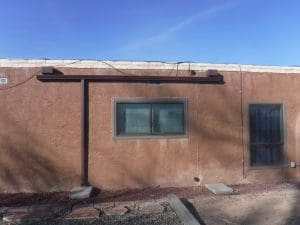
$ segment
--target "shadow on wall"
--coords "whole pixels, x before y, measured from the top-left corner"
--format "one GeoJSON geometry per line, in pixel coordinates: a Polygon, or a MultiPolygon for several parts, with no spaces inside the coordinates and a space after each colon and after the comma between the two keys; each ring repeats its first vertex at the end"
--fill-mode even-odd
{"type": "MultiPolygon", "coordinates": [[[[202,85],[162,84],[160,85],[149,85],[145,88],[134,87],[134,96],[139,97],[181,97],[192,96],[194,102],[192,108],[190,102],[188,103],[189,123],[188,128],[190,137],[187,139],[156,139],[151,145],[151,140],[132,140],[126,141],[126,149],[130,148],[132,155],[131,163],[121,158],[116,156],[102,155],[104,161],[108,161],[120,168],[116,176],[116,180],[112,180],[113,176],[109,178],[112,182],[117,183],[122,186],[129,182],[134,184],[138,187],[146,187],[158,185],[163,180],[158,180],[162,175],[160,170],[164,170],[164,164],[168,164],[173,163],[176,168],[171,170],[168,167],[168,175],[164,175],[164,181],[169,179],[169,183],[174,183],[174,179],[188,180],[182,177],[190,177],[190,185],[194,183],[194,178],[203,172],[197,170],[197,163],[196,153],[197,149],[196,145],[199,144],[199,154],[207,159],[200,159],[209,163],[212,161],[213,167],[219,169],[227,167],[229,174],[232,167],[237,175],[237,166],[242,180],[242,148],[240,136],[240,106],[239,91],[225,85],[202,85]],[[188,166],[184,157],[188,158],[187,153],[180,151],[180,142],[186,142],[191,149],[189,149],[190,153],[194,152],[195,157],[188,166]],[[158,152],[159,142],[167,145],[165,153],[158,152]],[[178,156],[174,157],[174,149],[171,150],[172,146],[178,148],[178,156]],[[206,146],[214,147],[213,151],[207,151],[206,146]],[[187,89],[189,93],[185,94],[181,87],[187,89]],[[139,146],[146,151],[137,151],[139,146]],[[139,163],[141,159],[146,160],[144,164],[139,163]],[[198,108],[198,116],[196,110],[196,104],[198,108]],[[164,163],[163,160],[168,160],[170,161],[164,163]],[[189,166],[192,170],[186,170],[189,166]],[[206,120],[210,124],[204,123],[206,120]],[[201,94],[208,97],[200,96],[201,94]],[[214,148],[217,144],[218,148],[214,148]],[[157,157],[165,157],[163,159],[157,157]],[[172,162],[170,160],[178,160],[172,162]],[[236,162],[234,165],[232,161],[236,162]],[[141,166],[140,169],[137,165],[141,166]]],[[[114,142],[117,147],[110,150],[115,151],[117,156],[121,152],[123,139],[114,142]]],[[[209,166],[201,164],[199,170],[210,168],[209,166]]],[[[100,88],[97,84],[94,89],[100,88]]],[[[182,187],[188,184],[182,183],[182,187]]]]}
{"type": "Polygon", "coordinates": [[[24,128],[11,119],[7,114],[0,112],[1,124],[1,128],[5,128],[0,131],[0,191],[9,193],[18,192],[40,192],[66,190],[71,184],[71,180],[69,180],[70,174],[64,172],[55,159],[56,156],[51,156],[51,149],[44,145],[39,141],[39,137],[31,133],[28,128],[24,128]]]}
{"type": "MultiPolygon", "coordinates": [[[[208,154],[209,158],[218,164],[219,168],[226,168],[226,173],[230,175],[232,173],[238,174],[242,181],[243,176],[242,171],[242,158],[243,148],[241,140],[241,109],[239,92],[238,88],[233,90],[225,85],[220,86],[208,85],[202,89],[207,90],[213,95],[209,97],[207,93],[201,93],[202,85],[198,90],[196,85],[190,87],[195,89],[195,93],[199,91],[198,95],[204,94],[207,98],[201,97],[199,101],[198,123],[189,123],[189,128],[190,134],[199,135],[201,141],[205,142],[206,146],[213,145],[214,151],[207,152],[208,149],[200,148],[200,154],[208,154]],[[205,115],[212,124],[202,123],[207,120],[204,119],[205,115]],[[210,108],[205,108],[206,104],[210,104],[210,108]],[[230,147],[235,146],[235,151],[230,147]]],[[[152,162],[139,168],[131,169],[134,165],[134,160],[138,160],[138,158],[134,158],[131,163],[125,162],[120,158],[108,158],[104,155],[104,161],[109,161],[113,164],[119,165],[120,169],[119,174],[121,178],[118,182],[122,185],[128,180],[131,180],[132,182],[144,187],[153,185],[157,181],[156,166],[158,161],[155,146],[146,148],[148,152],[142,151],[146,156],[147,161],[152,162]]],[[[265,215],[262,214],[263,210],[271,204],[255,204],[249,211],[244,214],[242,224],[262,224],[265,215]]],[[[295,194],[295,201],[291,203],[289,212],[290,214],[289,221],[282,224],[300,224],[299,211],[300,213],[300,199],[299,194],[295,194]]],[[[166,85],[149,87],[148,92],[150,88],[156,89],[155,94],[161,97],[174,97],[183,96],[175,90],[177,89],[170,88],[166,85]]],[[[135,94],[136,98],[145,96],[145,91],[138,89],[135,94]]],[[[283,179],[289,179],[290,175],[285,171],[279,172],[278,172],[283,179]]],[[[135,147],[135,141],[130,141],[133,150],[135,147]]],[[[200,165],[200,169],[208,167],[205,165],[200,165]]],[[[123,151],[121,145],[117,152],[123,151]]],[[[191,116],[196,119],[196,114],[191,116]]],[[[192,180],[194,174],[190,174],[192,180]]],[[[196,172],[202,172],[195,169],[196,172]]],[[[274,209],[270,207],[271,212],[274,209]]],[[[201,217],[197,219],[200,221],[201,217]]],[[[150,94],[146,96],[152,96],[150,94]]],[[[174,171],[168,171],[171,173],[174,171]]]]}

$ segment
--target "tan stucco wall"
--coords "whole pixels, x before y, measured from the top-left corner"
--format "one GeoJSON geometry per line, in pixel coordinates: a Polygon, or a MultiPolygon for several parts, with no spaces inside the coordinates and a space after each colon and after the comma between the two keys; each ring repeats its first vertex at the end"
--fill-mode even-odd
{"type": "MultiPolygon", "coordinates": [[[[243,72],[243,80],[240,72],[220,71],[225,81],[225,85],[169,84],[151,85],[147,84],[89,83],[89,118],[90,122],[89,137],[89,180],[91,184],[102,189],[138,188],[153,186],[188,186],[195,185],[194,176],[200,177],[202,185],[207,182],[224,182],[230,184],[296,178],[298,169],[284,168],[251,169],[248,164],[247,129],[247,102],[283,102],[285,111],[286,141],[288,161],[300,161],[300,154],[295,152],[300,145],[300,103],[297,97],[299,92],[300,74],[283,74],[243,72]],[[177,139],[137,139],[121,140],[113,139],[112,122],[113,110],[112,105],[114,97],[142,97],[146,98],[169,97],[183,97],[188,99],[188,137],[177,139]],[[243,154],[245,158],[245,171],[243,177],[243,154]],[[242,135],[246,144],[243,146],[242,135]],[[244,129],[241,127],[243,118],[244,129]]],[[[69,190],[80,183],[80,83],[42,83],[34,78],[23,85],[0,92],[0,192],[69,190]]],[[[41,69],[40,68],[0,68],[0,73],[8,77],[10,85],[23,80],[41,69]]],[[[59,68],[66,74],[118,74],[112,69],[59,68]]],[[[174,70],[125,70],[129,73],[140,75],[175,75],[174,70]]],[[[181,70],[177,75],[188,76],[187,71],[181,70]]],[[[199,76],[204,76],[204,72],[198,72],[199,76]]]]}
{"type": "MultiPolygon", "coordinates": [[[[261,73],[253,73],[245,72],[244,74],[243,85],[246,91],[243,94],[243,98],[248,102],[269,102],[282,103],[284,108],[284,117],[285,139],[285,147],[287,162],[294,161],[298,163],[300,162],[299,147],[300,123],[299,125],[300,117],[300,102],[298,97],[300,93],[299,87],[300,83],[300,74],[291,74],[261,73]]],[[[283,177],[290,179],[297,178],[297,173],[299,173],[299,165],[297,169],[289,168],[287,164],[287,168],[262,169],[256,170],[249,168],[249,157],[247,157],[247,177],[250,182],[255,181],[260,178],[260,180],[264,179],[267,181],[276,179],[277,180],[283,177]]],[[[244,119],[245,124],[248,125],[247,114],[247,104],[243,104],[243,108],[246,113],[244,119]]],[[[245,139],[248,144],[248,135],[246,132],[245,139]]],[[[247,155],[248,151],[246,151],[247,155]]]]}

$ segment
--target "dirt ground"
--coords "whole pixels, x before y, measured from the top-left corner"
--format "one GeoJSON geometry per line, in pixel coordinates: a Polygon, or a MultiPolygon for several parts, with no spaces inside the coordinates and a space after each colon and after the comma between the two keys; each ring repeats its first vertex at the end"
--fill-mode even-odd
{"type": "MultiPolygon", "coordinates": [[[[189,198],[194,197],[200,194],[210,194],[204,187],[192,187],[172,188],[174,187],[165,188],[155,187],[157,188],[150,187],[152,188],[123,190],[109,191],[102,191],[96,196],[87,200],[84,200],[83,203],[94,202],[103,202],[126,201],[146,200],[153,199],[158,199],[163,198],[172,193],[180,197],[185,198],[189,198]]],[[[0,194],[0,207],[9,207],[29,205],[42,204],[65,204],[63,203],[77,204],[81,202],[77,200],[70,200],[68,196],[68,192],[54,192],[52,193],[25,193],[5,194],[7,193],[0,194]]]]}
{"type": "MultiPolygon", "coordinates": [[[[133,201],[140,200],[144,200],[164,198],[169,194],[175,194],[181,198],[194,198],[198,196],[208,196],[212,195],[208,190],[203,187],[182,187],[178,188],[172,187],[166,188],[154,187],[156,188],[150,187],[152,188],[123,190],[109,191],[101,191],[98,195],[94,197],[84,201],[84,203],[93,202],[133,201]]],[[[70,200],[68,196],[68,192],[54,192],[50,193],[16,193],[12,194],[6,193],[0,193],[0,207],[8,207],[29,205],[42,204],[54,204],[59,203],[63,204],[66,203],[75,204],[80,202],[77,200],[70,200]]],[[[234,190],[234,194],[252,194],[262,192],[280,190],[288,188],[289,189],[297,189],[298,184],[292,183],[270,183],[266,184],[251,184],[235,185],[231,186],[234,190]]]]}
{"type": "MultiPolygon", "coordinates": [[[[109,192],[103,192],[95,198],[90,199],[91,202],[126,201],[148,199],[165,198],[168,194],[173,193],[180,197],[190,210],[197,218],[201,225],[266,225],[270,224],[275,225],[300,225],[300,186],[296,183],[286,183],[252,184],[231,186],[235,191],[229,195],[215,195],[209,192],[202,187],[176,188],[151,188],[140,190],[128,190],[109,192]]],[[[161,214],[149,216],[126,215],[119,218],[105,220],[105,217],[96,220],[72,221],[66,221],[62,219],[52,220],[40,224],[98,224],[180,224],[180,222],[174,213],[170,210],[161,214]]],[[[25,194],[4,194],[0,195],[0,206],[15,206],[35,204],[56,203],[65,203],[76,204],[79,202],[74,202],[68,199],[67,193],[25,194]]]]}
{"type": "Polygon", "coordinates": [[[236,224],[248,225],[252,224],[259,225],[266,225],[270,224],[275,225],[300,225],[300,190],[297,184],[285,183],[281,184],[257,185],[253,186],[249,185],[235,192],[231,195],[199,195],[196,197],[188,200],[193,204],[193,206],[202,221],[202,224],[211,225],[238,225],[236,224]]]}

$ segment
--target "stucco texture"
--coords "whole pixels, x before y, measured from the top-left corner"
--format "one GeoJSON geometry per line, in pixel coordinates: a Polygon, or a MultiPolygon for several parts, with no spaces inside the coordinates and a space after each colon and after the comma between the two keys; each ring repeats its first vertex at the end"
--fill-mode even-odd
{"type": "MultiPolygon", "coordinates": [[[[229,184],[235,184],[251,182],[264,182],[268,180],[280,180],[296,178],[298,169],[283,167],[254,169],[249,166],[247,106],[249,102],[284,102],[284,121],[285,125],[287,165],[289,161],[300,161],[300,156],[296,151],[299,146],[300,106],[297,96],[299,92],[300,78],[297,74],[247,73],[220,71],[225,81],[224,85],[204,84],[162,84],[156,85],[137,83],[89,83],[89,183],[101,189],[116,189],[131,188],[204,185],[209,182],[223,182],[229,184]],[[115,139],[113,135],[113,98],[159,98],[178,97],[187,99],[187,118],[188,136],[183,138],[128,139],[124,140],[115,139]],[[201,182],[195,182],[193,177],[199,177],[201,182]]],[[[17,87],[0,91],[0,192],[34,192],[68,190],[80,184],[81,153],[80,144],[80,83],[42,83],[34,77],[27,82],[17,87]]],[[[9,82],[8,86],[20,82],[38,72],[41,68],[0,68],[0,73],[8,77],[9,82]]],[[[88,75],[100,74],[119,75],[114,69],[93,69],[57,68],[65,74],[88,75]]],[[[126,70],[127,73],[142,75],[189,76],[187,71],[158,70],[126,70]]],[[[205,76],[204,72],[199,72],[196,76],[205,76]]]]}

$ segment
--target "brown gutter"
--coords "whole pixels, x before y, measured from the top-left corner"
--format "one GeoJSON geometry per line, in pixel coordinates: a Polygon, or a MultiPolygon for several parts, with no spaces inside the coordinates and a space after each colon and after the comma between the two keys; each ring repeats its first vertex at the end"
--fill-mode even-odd
{"type": "Polygon", "coordinates": [[[220,76],[197,77],[187,76],[142,76],[108,75],[58,75],[55,74],[51,75],[37,75],[37,79],[43,82],[79,82],[84,79],[85,80],[93,82],[119,82],[142,83],[152,83],[150,82],[157,83],[192,83],[215,84],[224,84],[223,76],[219,75],[220,76]]]}

